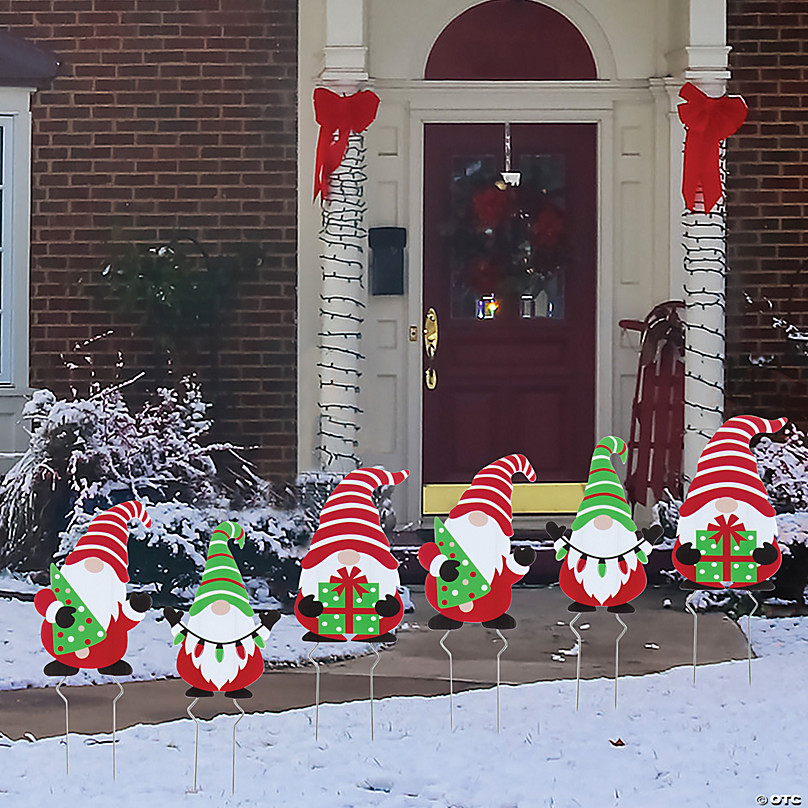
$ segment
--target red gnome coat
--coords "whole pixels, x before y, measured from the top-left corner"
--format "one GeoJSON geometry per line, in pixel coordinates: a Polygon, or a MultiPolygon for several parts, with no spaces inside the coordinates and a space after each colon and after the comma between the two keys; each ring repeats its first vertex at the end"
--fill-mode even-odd
{"type": "MultiPolygon", "coordinates": [[[[124,657],[128,643],[128,632],[144,618],[146,612],[138,611],[125,599],[125,585],[120,599],[111,593],[109,598],[118,600],[117,606],[111,603],[112,615],[109,624],[105,627],[106,637],[95,644],[66,653],[59,651],[63,646],[56,644],[66,632],[55,629],[56,614],[63,605],[71,605],[70,593],[55,592],[53,587],[40,590],[35,597],[34,606],[44,619],[41,629],[41,637],[44,648],[53,657],[66,665],[83,669],[100,669],[114,664],[124,657]]],[[[127,522],[136,518],[147,527],[151,527],[151,520],[144,506],[136,501],[129,501],[118,505],[95,517],[91,522],[87,532],[77,543],[75,549],[69,554],[60,573],[68,588],[71,580],[71,569],[89,559],[98,559],[113,569],[118,580],[123,584],[129,581],[127,544],[129,532],[127,522]]],[[[81,621],[92,622],[77,611],[74,618],[77,624],[81,621]]],[[[84,593],[77,589],[76,594],[81,598],[84,593]]]]}
{"type": "MultiPolygon", "coordinates": [[[[428,572],[425,585],[425,594],[430,605],[447,618],[464,623],[480,623],[494,620],[507,612],[511,602],[511,589],[529,570],[529,562],[521,564],[510,550],[510,538],[513,534],[511,497],[513,488],[512,475],[522,472],[531,482],[536,480],[536,474],[526,457],[514,453],[493,462],[477,473],[444,524],[435,519],[435,541],[424,544],[417,553],[419,562],[428,572]],[[441,577],[441,570],[454,565],[457,576],[448,580],[441,577]]],[[[531,559],[535,557],[533,551],[529,551],[531,559]]]]}
{"type": "Polygon", "coordinates": [[[306,641],[318,638],[339,642],[351,639],[362,641],[393,641],[390,632],[400,624],[405,611],[399,593],[398,562],[391,553],[389,543],[380,525],[379,513],[370,496],[377,487],[398,485],[407,478],[409,471],[390,472],[381,468],[361,468],[348,473],[330,495],[324,506],[308,552],[302,561],[298,595],[295,604],[295,617],[310,634],[303,636],[306,641]]]}

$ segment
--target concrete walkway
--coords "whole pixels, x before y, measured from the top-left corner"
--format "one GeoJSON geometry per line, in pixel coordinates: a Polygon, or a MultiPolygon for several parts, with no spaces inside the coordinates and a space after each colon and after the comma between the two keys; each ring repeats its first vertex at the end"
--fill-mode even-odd
{"type": "MultiPolygon", "coordinates": [[[[502,657],[502,683],[515,684],[575,677],[576,657],[562,652],[572,650],[576,642],[567,624],[572,616],[567,610],[568,600],[558,587],[516,589],[511,610],[519,625],[507,634],[509,647],[502,657]]],[[[636,601],[637,613],[623,616],[629,628],[620,645],[620,675],[639,675],[692,663],[692,616],[683,611],[684,595],[675,589],[651,588],[636,601]],[[662,608],[666,597],[673,602],[672,608],[662,608]]],[[[419,591],[412,592],[416,611],[405,618],[411,629],[400,633],[396,646],[383,652],[375,673],[375,696],[412,695],[430,696],[448,693],[448,658],[438,643],[443,633],[430,631],[425,626],[433,611],[419,591]]],[[[0,692],[0,731],[15,740],[29,733],[36,738],[60,735],[64,732],[64,707],[53,687],[0,692]]],[[[155,724],[186,717],[185,683],[178,679],[125,683],[125,695],[118,703],[118,729],[138,724],[155,724]]],[[[502,644],[495,632],[473,624],[452,632],[446,642],[454,657],[454,692],[496,685],[496,655],[502,644]]],[[[267,671],[253,687],[254,699],[240,703],[249,712],[277,712],[314,704],[315,676],[312,666],[300,668],[278,668],[267,671]]],[[[621,629],[613,614],[600,611],[580,616],[577,625],[583,637],[582,679],[614,676],[614,642],[621,629]]],[[[111,701],[118,691],[114,684],[63,688],[70,702],[71,733],[95,733],[111,731],[111,701]]],[[[734,622],[717,612],[699,616],[699,665],[747,657],[746,638],[734,622]]],[[[345,702],[369,698],[369,670],[375,658],[371,655],[322,666],[321,702],[345,702]]],[[[201,719],[236,711],[231,701],[220,696],[198,702],[195,712],[201,719]]]]}

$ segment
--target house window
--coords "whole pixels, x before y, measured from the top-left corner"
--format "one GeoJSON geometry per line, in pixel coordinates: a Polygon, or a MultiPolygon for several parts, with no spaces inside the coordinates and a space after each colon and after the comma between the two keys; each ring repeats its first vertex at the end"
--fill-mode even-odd
{"type": "Polygon", "coordinates": [[[13,280],[12,271],[12,205],[13,193],[10,160],[13,150],[13,143],[11,135],[11,122],[8,117],[0,116],[0,383],[9,384],[13,383],[12,372],[13,362],[12,331],[14,316],[12,301],[13,280]]]}
{"type": "Polygon", "coordinates": [[[16,89],[0,88],[0,395],[11,393],[16,395],[27,389],[28,379],[29,252],[30,248],[30,181],[31,163],[29,93],[16,89]]]}

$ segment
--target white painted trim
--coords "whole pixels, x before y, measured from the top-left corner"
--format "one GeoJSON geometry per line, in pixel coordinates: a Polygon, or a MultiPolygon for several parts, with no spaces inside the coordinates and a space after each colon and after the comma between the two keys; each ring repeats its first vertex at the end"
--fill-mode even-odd
{"type": "Polygon", "coordinates": [[[0,473],[8,470],[27,444],[27,437],[20,423],[21,412],[29,392],[30,242],[31,214],[31,125],[30,100],[33,88],[0,87],[0,124],[4,129],[3,173],[4,177],[2,216],[3,239],[2,272],[3,299],[2,376],[0,383],[0,473]]]}
{"type": "Polygon", "coordinates": [[[0,396],[19,396],[28,391],[29,351],[29,323],[31,187],[31,141],[30,90],[17,88],[0,88],[0,124],[4,131],[3,156],[2,253],[2,349],[4,354],[0,360],[0,396]]]}

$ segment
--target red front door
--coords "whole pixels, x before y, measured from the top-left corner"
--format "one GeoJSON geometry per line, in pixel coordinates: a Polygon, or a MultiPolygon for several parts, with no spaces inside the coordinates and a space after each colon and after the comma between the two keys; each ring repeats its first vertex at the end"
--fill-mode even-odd
{"type": "Polygon", "coordinates": [[[423,390],[423,483],[467,482],[482,466],[512,451],[526,454],[541,481],[585,481],[594,443],[596,289],[597,277],[596,132],[595,124],[521,124],[512,126],[512,170],[521,172],[521,184],[502,188],[504,124],[430,124],[425,126],[424,227],[424,311],[434,307],[438,320],[438,346],[432,362],[438,385],[423,390]]]}

